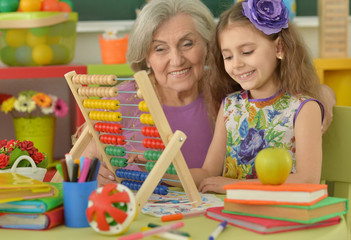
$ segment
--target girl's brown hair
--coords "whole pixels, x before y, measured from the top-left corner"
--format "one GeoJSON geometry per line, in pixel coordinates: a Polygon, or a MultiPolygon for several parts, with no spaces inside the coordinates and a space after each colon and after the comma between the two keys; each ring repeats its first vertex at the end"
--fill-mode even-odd
{"type": "Polygon", "coordinates": [[[311,58],[303,41],[296,31],[294,26],[290,23],[288,28],[282,29],[279,33],[267,35],[256,29],[252,23],[243,15],[241,2],[238,2],[229,9],[221,14],[220,18],[210,43],[209,66],[208,83],[205,92],[208,99],[210,99],[210,107],[211,115],[217,115],[222,99],[228,94],[242,89],[225,71],[223,57],[222,57],[220,44],[218,40],[221,32],[232,23],[244,24],[254,28],[258,31],[265,37],[272,41],[280,37],[284,56],[282,60],[280,60],[276,70],[277,80],[277,84],[284,90],[293,95],[303,94],[320,100],[319,93],[319,80],[314,68],[311,58]]]}

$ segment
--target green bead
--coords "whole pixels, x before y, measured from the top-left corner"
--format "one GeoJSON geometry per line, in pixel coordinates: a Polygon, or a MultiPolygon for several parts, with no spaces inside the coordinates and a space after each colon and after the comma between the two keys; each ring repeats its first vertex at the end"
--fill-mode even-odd
{"type": "Polygon", "coordinates": [[[152,160],[150,159],[151,155],[151,151],[150,150],[146,150],[144,154],[145,159],[148,160],[152,160]]]}
{"type": "Polygon", "coordinates": [[[128,165],[127,160],[128,159],[122,158],[113,157],[112,159],[111,157],[110,163],[111,161],[111,165],[118,167],[126,167],[128,165]]]}
{"type": "Polygon", "coordinates": [[[173,164],[171,164],[171,168],[172,168],[171,174],[176,175],[177,175],[177,172],[173,164]]]}
{"type": "Polygon", "coordinates": [[[109,155],[113,155],[113,151],[112,153],[113,149],[111,147],[113,146],[107,146],[105,149],[105,153],[109,155]]]}
{"type": "Polygon", "coordinates": [[[126,167],[128,164],[127,159],[123,158],[119,158],[119,167],[126,167]]]}
{"type": "Polygon", "coordinates": [[[150,172],[154,166],[155,164],[155,162],[148,161],[150,162],[147,162],[145,166],[147,171],[150,172]]]}
{"type": "Polygon", "coordinates": [[[172,170],[171,166],[169,166],[166,171],[166,173],[171,174],[172,174],[172,170]]]}

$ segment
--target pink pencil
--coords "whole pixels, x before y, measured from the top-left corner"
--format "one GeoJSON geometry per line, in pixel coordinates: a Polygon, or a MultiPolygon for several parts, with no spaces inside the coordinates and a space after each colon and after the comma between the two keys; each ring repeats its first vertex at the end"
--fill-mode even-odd
{"type": "Polygon", "coordinates": [[[161,233],[176,229],[180,228],[180,227],[184,226],[184,222],[177,222],[172,224],[151,229],[151,230],[146,231],[132,234],[118,238],[118,240],[133,240],[142,239],[143,237],[152,236],[161,233]]]}
{"type": "Polygon", "coordinates": [[[87,177],[90,166],[90,164],[91,160],[89,158],[85,158],[83,164],[82,170],[80,176],[78,180],[78,182],[85,182],[87,177]]]}

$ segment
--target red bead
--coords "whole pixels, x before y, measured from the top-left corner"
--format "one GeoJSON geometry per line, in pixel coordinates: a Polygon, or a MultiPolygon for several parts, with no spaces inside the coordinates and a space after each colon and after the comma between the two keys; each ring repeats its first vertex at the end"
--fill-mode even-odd
{"type": "Polygon", "coordinates": [[[160,137],[158,130],[155,126],[154,129],[153,136],[156,137],[160,137]]]}
{"type": "Polygon", "coordinates": [[[112,132],[118,133],[122,133],[123,131],[122,127],[124,127],[120,124],[114,124],[114,131],[112,132]]]}
{"type": "Polygon", "coordinates": [[[112,135],[111,144],[117,145],[118,143],[118,139],[117,138],[119,137],[112,135]]]}
{"type": "Polygon", "coordinates": [[[126,143],[125,139],[127,138],[124,136],[115,136],[117,137],[117,141],[119,145],[125,145],[126,143]]]}
{"type": "Polygon", "coordinates": [[[143,146],[146,148],[148,148],[148,141],[147,140],[149,139],[146,138],[144,139],[143,140],[143,146]]]}
{"type": "Polygon", "coordinates": [[[105,143],[105,135],[101,135],[100,138],[100,142],[105,143]]]}
{"type": "Polygon", "coordinates": [[[113,129],[112,126],[112,124],[108,123],[104,125],[106,126],[106,131],[107,132],[111,133],[113,129]]]}

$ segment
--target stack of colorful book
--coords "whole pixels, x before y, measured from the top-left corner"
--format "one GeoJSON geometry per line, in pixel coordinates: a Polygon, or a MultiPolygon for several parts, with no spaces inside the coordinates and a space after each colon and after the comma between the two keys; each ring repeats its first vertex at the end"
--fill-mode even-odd
{"type": "Polygon", "coordinates": [[[341,219],[340,216],[346,213],[348,209],[348,200],[343,198],[329,197],[327,191],[327,185],[321,184],[291,184],[287,183],[280,185],[264,185],[258,182],[246,182],[241,182],[225,186],[226,194],[224,201],[224,207],[209,208],[206,214],[207,217],[220,221],[226,220],[229,224],[262,234],[274,233],[327,226],[333,225],[339,223],[341,219]]]}
{"type": "Polygon", "coordinates": [[[21,229],[42,230],[51,228],[64,223],[63,198],[62,183],[44,183],[37,180],[26,177],[19,174],[11,173],[0,173],[0,228],[17,229],[21,229]]]}

